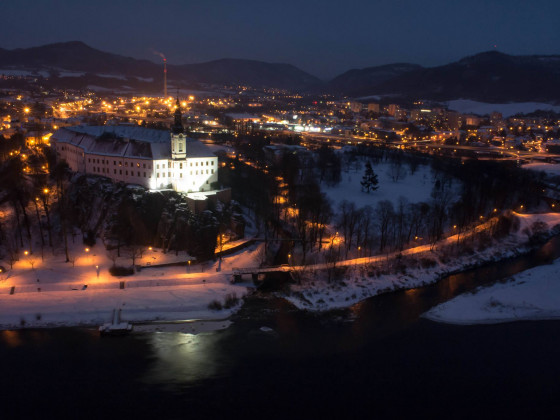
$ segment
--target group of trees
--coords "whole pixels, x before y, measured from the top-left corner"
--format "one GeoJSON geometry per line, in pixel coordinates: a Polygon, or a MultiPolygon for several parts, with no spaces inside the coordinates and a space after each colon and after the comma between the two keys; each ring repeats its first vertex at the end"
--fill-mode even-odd
{"type": "Polygon", "coordinates": [[[59,204],[64,202],[67,174],[67,165],[63,164],[56,165],[52,168],[50,180],[47,175],[24,171],[24,160],[28,161],[33,158],[39,162],[47,163],[47,159],[38,149],[26,156],[22,154],[15,154],[4,160],[0,168],[0,205],[8,205],[10,209],[0,223],[0,240],[11,264],[18,260],[21,253],[25,250],[29,256],[40,252],[43,259],[46,246],[53,250],[58,242],[58,231],[53,224],[53,217],[64,226],[64,208],[59,204]]]}
{"type": "Polygon", "coordinates": [[[134,259],[136,254],[149,246],[160,247],[165,252],[185,252],[200,260],[213,259],[219,232],[227,232],[232,223],[232,218],[241,212],[234,201],[228,205],[210,206],[208,210],[198,213],[191,212],[184,196],[173,191],[147,192],[143,188],[131,189],[102,178],[94,178],[82,176],[74,183],[71,193],[71,202],[74,209],[72,221],[83,232],[92,232],[93,236],[100,236],[108,248],[115,249],[117,257],[124,255],[134,259]]]}

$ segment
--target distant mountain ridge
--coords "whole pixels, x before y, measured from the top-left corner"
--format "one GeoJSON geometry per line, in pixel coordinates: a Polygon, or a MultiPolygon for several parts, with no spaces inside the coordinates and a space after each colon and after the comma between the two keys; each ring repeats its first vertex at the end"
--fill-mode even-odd
{"type": "Polygon", "coordinates": [[[494,51],[490,51],[467,57],[451,64],[429,68],[421,68],[399,74],[394,77],[374,85],[353,86],[344,92],[348,95],[364,96],[374,94],[396,94],[410,97],[440,100],[450,100],[460,98],[476,100],[484,102],[518,102],[531,101],[556,102],[560,100],[560,55],[550,55],[514,56],[494,51]]]}
{"type": "MultiPolygon", "coordinates": [[[[395,95],[410,98],[441,100],[468,99],[486,102],[518,102],[525,101],[560,102],[560,55],[537,55],[515,56],[495,51],[489,51],[463,58],[455,62],[435,67],[425,67],[409,63],[397,63],[349,70],[329,81],[324,81],[292,65],[240,59],[221,59],[198,64],[168,65],[168,84],[182,88],[194,88],[209,85],[245,86],[279,88],[314,93],[327,93],[342,97],[355,97],[375,95],[395,95]]],[[[92,86],[110,89],[137,89],[161,91],[163,83],[162,64],[147,60],[123,56],[98,50],[78,41],[73,41],[28,48],[21,48],[10,50],[0,48],[0,73],[9,71],[48,75],[50,79],[44,81],[45,85],[70,88],[81,88],[92,86]]]]}
{"type": "MultiPolygon", "coordinates": [[[[0,49],[0,70],[29,70],[35,72],[46,72],[55,77],[61,72],[82,72],[87,74],[83,76],[72,75],[72,80],[64,80],[71,84],[101,84],[113,88],[123,85],[146,84],[145,79],[153,79],[152,83],[160,90],[163,82],[163,66],[148,60],[137,59],[101,51],[93,48],[80,41],[72,41],[29,48],[12,50],[0,49]],[[111,80],[106,75],[113,75],[115,80],[111,80]],[[101,74],[104,78],[94,77],[101,74]],[[120,79],[121,83],[114,81],[120,79]]],[[[218,84],[300,89],[322,82],[319,79],[289,64],[263,62],[254,60],[223,59],[197,64],[176,65],[167,63],[169,81],[191,86],[197,84],[218,84]]],[[[63,79],[70,79],[67,74],[63,79]]]]}

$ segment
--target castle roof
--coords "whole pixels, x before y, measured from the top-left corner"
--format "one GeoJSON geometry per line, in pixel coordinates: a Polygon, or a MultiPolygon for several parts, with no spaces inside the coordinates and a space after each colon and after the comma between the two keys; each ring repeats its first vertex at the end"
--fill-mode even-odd
{"type": "MultiPolygon", "coordinates": [[[[69,143],[84,149],[85,153],[100,155],[159,160],[164,159],[171,159],[171,135],[169,131],[157,130],[136,126],[74,126],[61,128],[54,133],[51,140],[61,143],[69,143]]],[[[215,157],[214,153],[205,145],[198,140],[187,138],[187,158],[194,158],[215,157]]]]}

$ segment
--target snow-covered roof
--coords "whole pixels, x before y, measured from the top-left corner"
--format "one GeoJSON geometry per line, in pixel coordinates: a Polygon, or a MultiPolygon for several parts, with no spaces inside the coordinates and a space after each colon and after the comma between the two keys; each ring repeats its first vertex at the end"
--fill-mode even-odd
{"type": "Polygon", "coordinates": [[[170,132],[166,130],[155,130],[133,125],[98,126],[90,126],[78,125],[80,126],[66,127],[70,130],[80,133],[89,134],[98,137],[105,133],[109,133],[114,134],[119,137],[154,143],[170,142],[170,132]]]}
{"type": "MultiPolygon", "coordinates": [[[[70,143],[83,149],[90,154],[159,160],[171,158],[171,150],[170,133],[166,131],[149,129],[133,126],[76,126],[61,128],[53,134],[52,139],[56,142],[70,143]],[[106,133],[113,134],[117,137],[102,136],[106,133]]],[[[193,158],[216,157],[211,149],[197,140],[186,138],[186,145],[187,158],[193,158]]]]}

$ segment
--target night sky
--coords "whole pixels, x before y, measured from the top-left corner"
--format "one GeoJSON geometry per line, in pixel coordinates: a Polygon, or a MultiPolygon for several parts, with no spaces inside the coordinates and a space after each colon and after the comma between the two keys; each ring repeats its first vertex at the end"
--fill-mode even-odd
{"type": "Polygon", "coordinates": [[[261,0],[200,0],[194,1],[86,0],[18,0],[0,2],[0,47],[10,49],[73,40],[80,40],[98,49],[139,58],[158,59],[153,50],[164,52],[171,64],[193,63],[222,58],[242,58],[291,63],[323,79],[350,69],[397,62],[410,62],[428,66],[443,64],[471,54],[494,49],[511,54],[560,54],[560,1],[556,0],[393,0],[261,0]]]}

